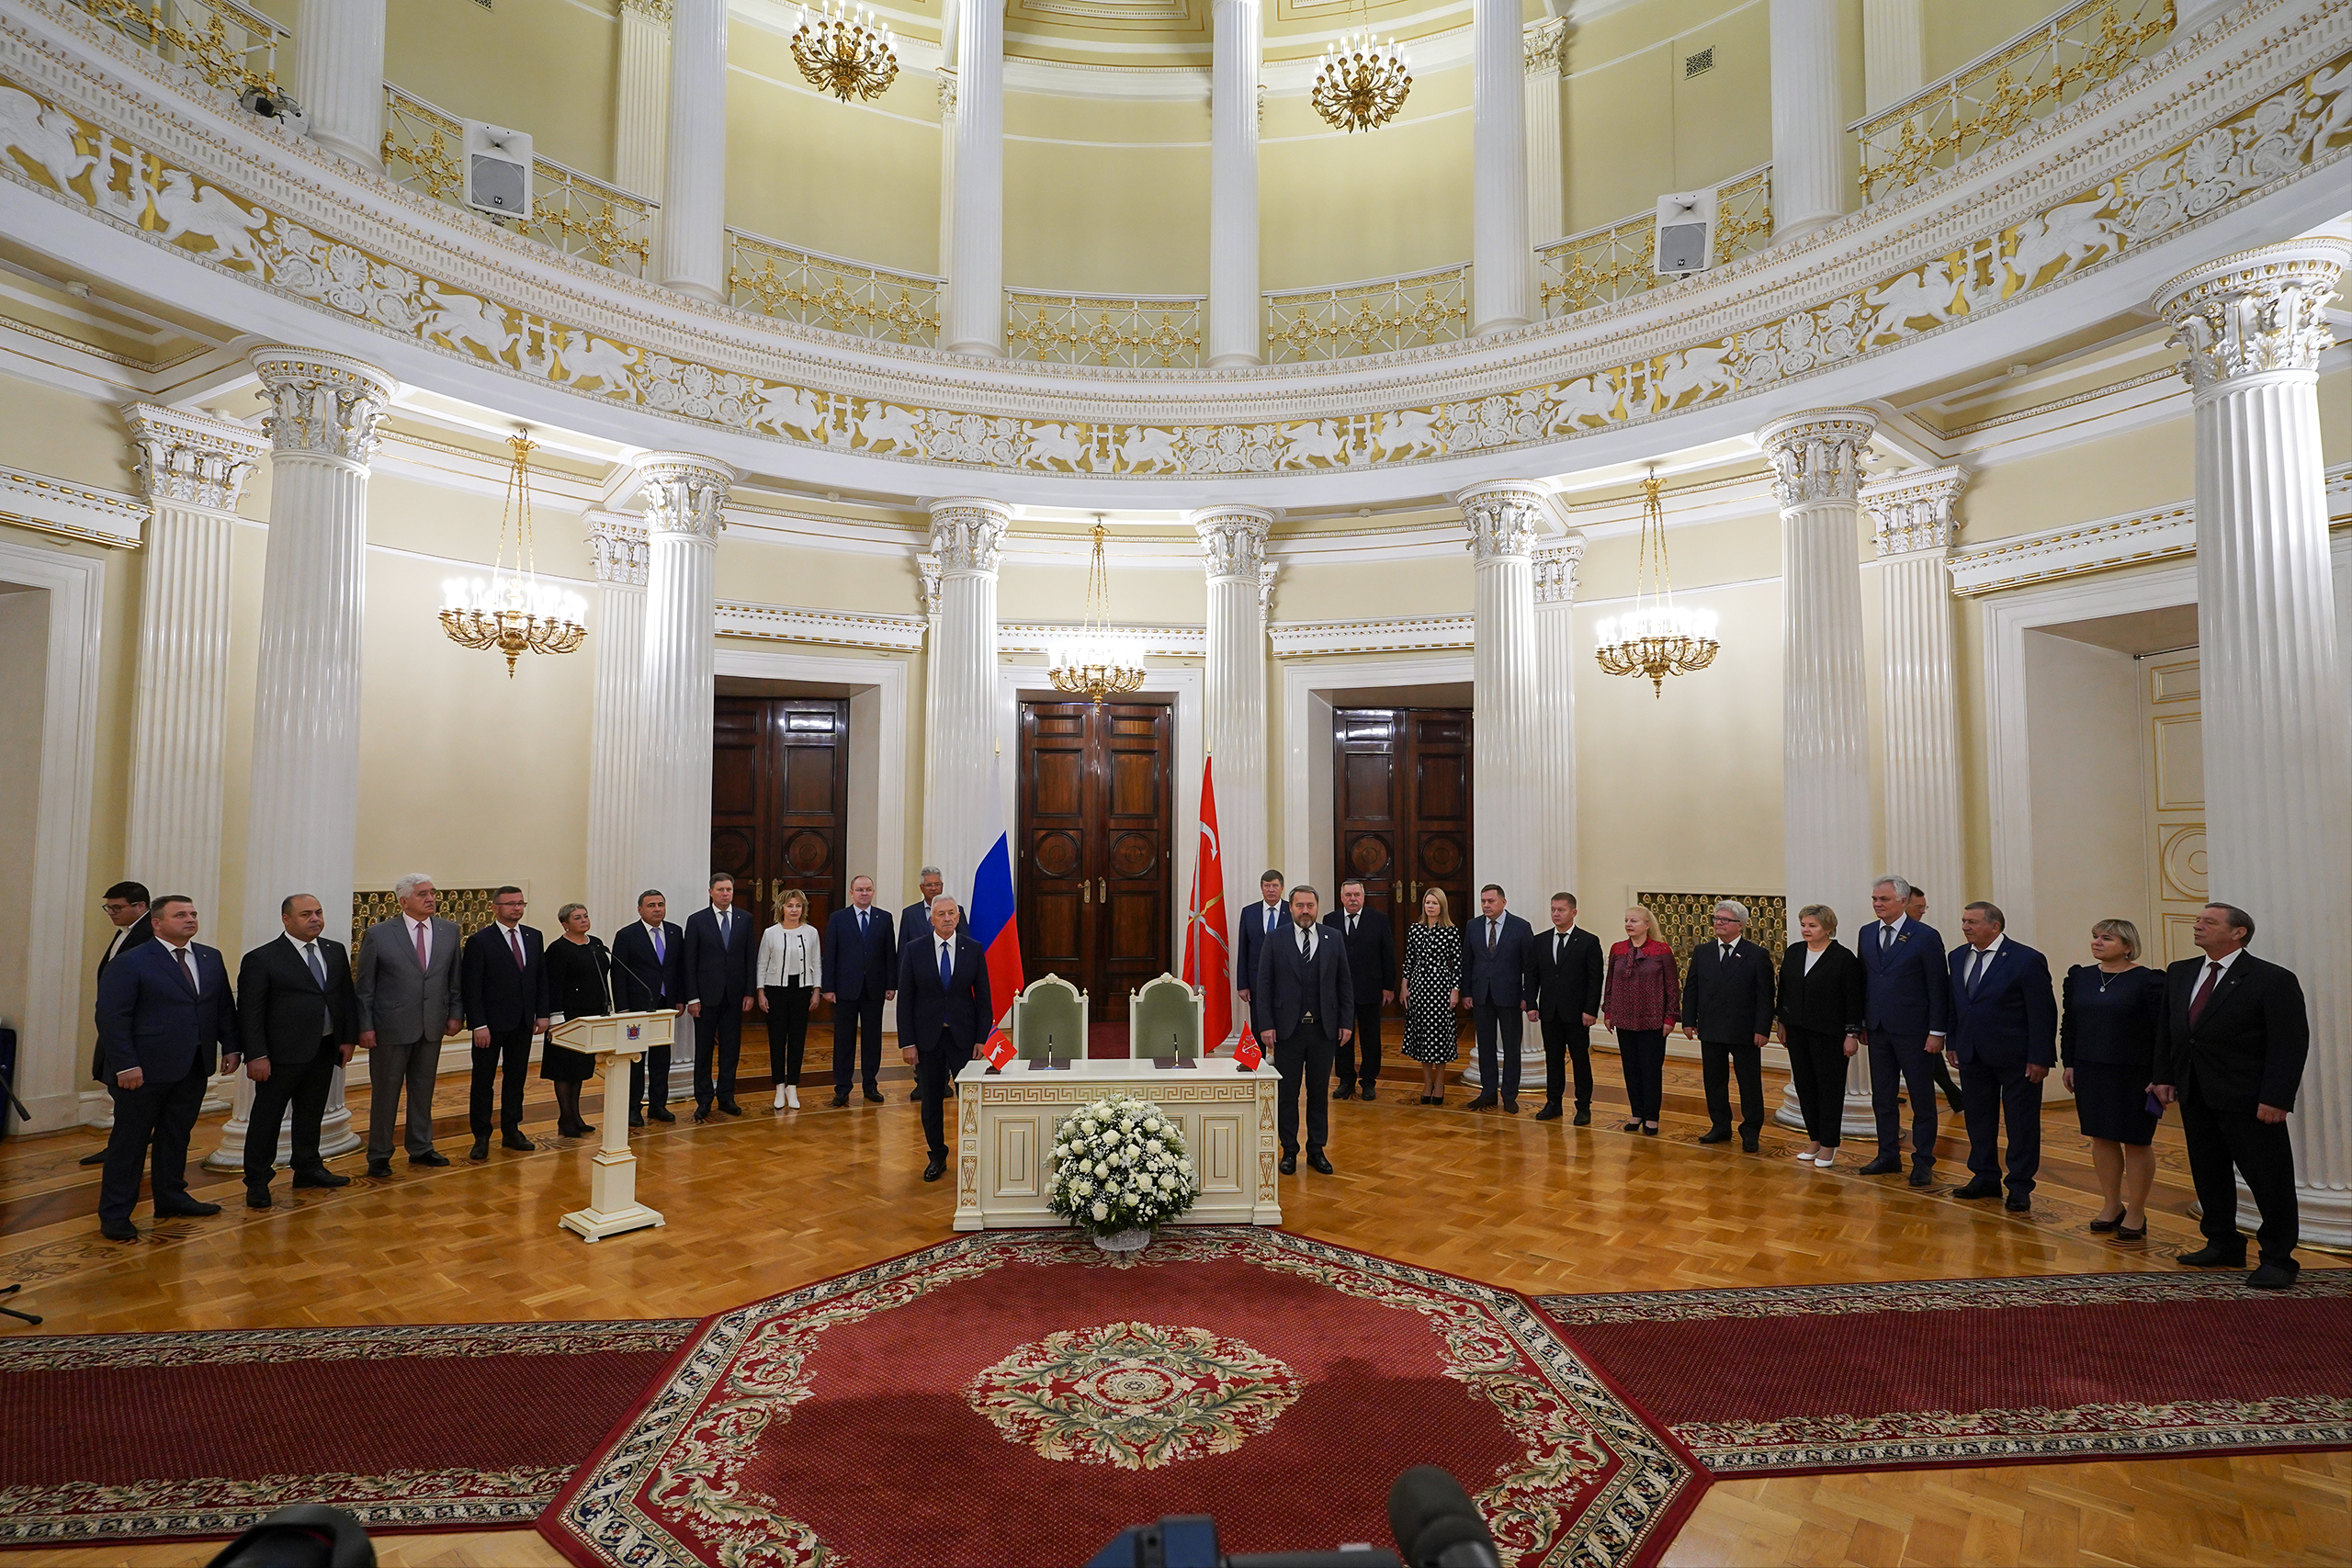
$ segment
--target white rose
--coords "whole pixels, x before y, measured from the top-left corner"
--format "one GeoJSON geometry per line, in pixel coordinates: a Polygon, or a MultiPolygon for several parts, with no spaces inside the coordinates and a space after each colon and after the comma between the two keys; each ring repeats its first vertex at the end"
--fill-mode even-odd
{"type": "Polygon", "coordinates": [[[1097,1201],[1091,1207],[1091,1215],[1098,1222],[1107,1220],[1109,1213],[1109,1210],[1105,1203],[1097,1201]]]}
{"type": "Polygon", "coordinates": [[[1159,1184],[1163,1190],[1174,1190],[1177,1186],[1176,1179],[1173,1175],[1162,1174],[1159,1179],[1159,1184]]]}

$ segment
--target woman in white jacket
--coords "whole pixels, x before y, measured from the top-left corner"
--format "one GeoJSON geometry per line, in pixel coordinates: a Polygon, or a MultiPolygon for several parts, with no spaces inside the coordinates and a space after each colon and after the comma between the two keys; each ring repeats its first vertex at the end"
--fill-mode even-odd
{"type": "Polygon", "coordinates": [[[809,1007],[821,976],[820,938],[815,927],[807,921],[807,897],[797,889],[786,892],[776,908],[776,921],[763,934],[756,963],[760,1010],[767,1019],[771,1069],[775,1081],[775,1109],[799,1108],[797,1084],[801,1072],[809,1007]]]}

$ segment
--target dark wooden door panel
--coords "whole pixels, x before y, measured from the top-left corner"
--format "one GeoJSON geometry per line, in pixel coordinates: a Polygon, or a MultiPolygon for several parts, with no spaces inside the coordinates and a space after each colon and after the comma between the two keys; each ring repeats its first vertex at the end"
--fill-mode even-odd
{"type": "MultiPolygon", "coordinates": [[[[808,902],[808,919],[819,926],[847,899],[844,860],[848,800],[848,704],[840,698],[727,696],[716,702],[713,765],[712,868],[735,876],[737,904],[764,928],[786,889],[798,888],[808,902]]],[[[672,895],[673,919],[682,919],[701,903],[697,889],[672,895]]]]}
{"type": "Polygon", "coordinates": [[[1023,705],[1019,776],[1019,910],[1028,975],[1059,974],[1089,992],[1091,1017],[1107,1022],[1125,1019],[1127,992],[1170,966],[1171,727],[1169,709],[1161,705],[1029,702],[1023,705]]]}
{"type": "Polygon", "coordinates": [[[1339,875],[1364,880],[1367,907],[1385,910],[1396,929],[1399,953],[1404,946],[1403,927],[1419,919],[1419,897],[1431,885],[1445,890],[1451,917],[1458,926],[1476,908],[1472,888],[1471,715],[1464,709],[1357,708],[1334,711],[1334,809],[1339,875]]]}

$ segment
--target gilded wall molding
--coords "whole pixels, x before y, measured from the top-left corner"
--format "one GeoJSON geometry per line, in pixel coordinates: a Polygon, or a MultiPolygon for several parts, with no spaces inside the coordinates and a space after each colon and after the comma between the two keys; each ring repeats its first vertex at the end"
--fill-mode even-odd
{"type": "Polygon", "coordinates": [[[1272,651],[1277,657],[1292,658],[1397,651],[1471,649],[1475,641],[1475,617],[1467,615],[1376,619],[1302,622],[1271,625],[1268,633],[1272,651]]]}
{"type": "Polygon", "coordinates": [[[0,463],[0,521],[56,536],[122,548],[140,548],[153,508],[145,499],[124,492],[71,482],[0,463]]]}
{"type": "Polygon", "coordinates": [[[720,599],[716,604],[714,628],[716,636],[866,649],[892,652],[913,652],[922,648],[928,623],[925,616],[844,612],[720,599]]]}

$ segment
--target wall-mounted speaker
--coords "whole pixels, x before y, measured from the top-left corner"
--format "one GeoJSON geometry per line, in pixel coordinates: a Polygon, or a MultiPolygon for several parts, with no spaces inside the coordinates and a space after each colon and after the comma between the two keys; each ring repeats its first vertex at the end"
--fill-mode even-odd
{"type": "Polygon", "coordinates": [[[1682,276],[1705,270],[1712,265],[1713,231],[1717,209],[1716,190],[1713,188],[1662,196],[1657,205],[1655,271],[1660,276],[1682,276]]]}
{"type": "Polygon", "coordinates": [[[527,217],[532,209],[532,138],[528,133],[469,119],[464,123],[464,200],[472,209],[499,217],[527,217]]]}

